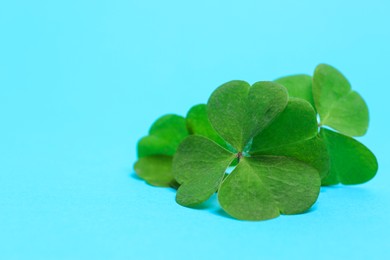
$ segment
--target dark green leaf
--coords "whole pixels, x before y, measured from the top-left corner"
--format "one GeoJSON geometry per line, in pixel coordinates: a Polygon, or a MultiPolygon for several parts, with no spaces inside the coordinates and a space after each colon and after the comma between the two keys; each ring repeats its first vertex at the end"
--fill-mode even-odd
{"type": "Polygon", "coordinates": [[[282,146],[298,142],[304,140],[310,139],[316,135],[318,131],[318,128],[316,118],[316,114],[312,106],[307,101],[296,98],[290,98],[288,103],[284,111],[278,115],[274,121],[253,139],[251,150],[251,153],[257,153],[261,151],[269,150],[271,148],[282,146]]]}
{"type": "Polygon", "coordinates": [[[173,156],[177,148],[180,143],[188,134],[186,126],[186,121],[183,117],[176,115],[166,115],[155,121],[155,123],[151,127],[148,136],[142,138],[138,143],[137,150],[139,158],[148,156],[153,155],[169,155],[173,156]]]}
{"type": "Polygon", "coordinates": [[[208,113],[209,119],[213,127],[225,141],[229,143],[238,151],[242,152],[247,143],[273,120],[286,106],[288,98],[286,89],[282,86],[273,82],[257,82],[251,87],[247,82],[241,81],[231,81],[221,86],[213,92],[208,102],[208,113]]]}
{"type": "Polygon", "coordinates": [[[352,138],[326,129],[321,129],[320,135],[324,140],[328,148],[330,159],[330,171],[329,176],[321,182],[324,185],[333,185],[341,182],[343,184],[360,184],[368,181],[374,177],[378,169],[378,164],[375,156],[369,149],[359,142],[352,138]]]}
{"type": "Polygon", "coordinates": [[[287,90],[290,97],[294,97],[303,99],[307,101],[315,108],[315,107],[312,90],[312,77],[308,75],[291,75],[293,76],[288,76],[276,79],[275,82],[276,82],[284,86],[287,90]]]}
{"type": "Polygon", "coordinates": [[[315,202],[319,194],[320,184],[320,178],[318,172],[313,168],[301,162],[285,157],[276,157],[261,156],[255,157],[243,158],[235,169],[223,182],[218,192],[218,199],[223,209],[229,214],[236,218],[246,220],[263,220],[277,217],[280,213],[285,214],[294,214],[301,213],[309,209],[315,202]]]}
{"type": "Polygon", "coordinates": [[[367,105],[359,94],[351,89],[349,81],[337,70],[329,65],[319,64],[314,72],[313,81],[313,95],[317,110],[320,116],[321,121],[321,125],[327,125],[337,130],[346,135],[353,136],[361,136],[366,133],[368,126],[369,118],[367,105]]]}
{"type": "Polygon", "coordinates": [[[134,165],[134,169],[138,176],[143,179],[148,183],[155,186],[167,187],[171,186],[174,181],[172,173],[172,156],[158,155],[150,156],[140,158],[134,165]]]}
{"type": "Polygon", "coordinates": [[[188,137],[181,143],[173,160],[173,174],[175,178],[181,185],[177,191],[176,200],[180,205],[187,206],[193,206],[201,203],[207,200],[211,195],[215,193],[224,176],[226,170],[234,159],[235,155],[207,138],[200,136],[193,135],[188,137]]]}

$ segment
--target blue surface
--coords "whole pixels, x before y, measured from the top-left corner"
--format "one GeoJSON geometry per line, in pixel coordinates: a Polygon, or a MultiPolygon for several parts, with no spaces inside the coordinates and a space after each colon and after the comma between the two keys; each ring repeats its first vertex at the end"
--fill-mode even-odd
{"type": "Polygon", "coordinates": [[[283,259],[385,259],[390,255],[389,116],[390,5],[388,1],[217,1],[16,1],[0,2],[0,259],[283,259]],[[317,203],[309,213],[293,216],[283,216],[266,222],[244,222],[231,219],[220,211],[213,198],[206,209],[189,209],[176,205],[173,190],[150,187],[134,176],[132,165],[136,159],[135,148],[137,140],[146,133],[151,123],[159,116],[166,113],[185,114],[191,105],[206,101],[209,95],[218,85],[232,79],[243,79],[252,83],[294,73],[311,73],[319,62],[329,63],[343,71],[369,104],[371,120],[369,133],[360,140],[374,151],[378,158],[380,167],[377,177],[367,184],[351,187],[340,186],[323,189],[317,203]]]}

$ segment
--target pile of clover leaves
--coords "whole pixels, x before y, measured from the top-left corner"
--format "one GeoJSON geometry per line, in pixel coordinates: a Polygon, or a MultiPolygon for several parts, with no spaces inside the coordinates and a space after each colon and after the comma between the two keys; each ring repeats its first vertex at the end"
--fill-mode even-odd
{"type": "Polygon", "coordinates": [[[281,214],[295,214],[305,212],[316,202],[322,185],[348,184],[358,184],[366,182],[374,177],[378,168],[376,157],[368,148],[351,137],[364,135],[367,131],[369,118],[367,105],[359,94],[351,89],[349,82],[339,71],[328,65],[322,64],[316,67],[313,76],[297,75],[280,78],[273,82],[267,81],[256,82],[252,86],[244,81],[230,81],[217,88],[210,97],[207,104],[202,104],[192,107],[185,118],[177,115],[166,115],[158,119],[151,127],[148,136],[142,138],[138,144],[138,160],[133,167],[137,175],[153,186],[172,187],[177,189],[176,200],[178,204],[189,207],[195,206],[204,202],[217,192],[218,201],[223,210],[234,218],[246,220],[263,220],[277,217],[281,214]],[[226,172],[234,167],[230,174],[226,172]]]}

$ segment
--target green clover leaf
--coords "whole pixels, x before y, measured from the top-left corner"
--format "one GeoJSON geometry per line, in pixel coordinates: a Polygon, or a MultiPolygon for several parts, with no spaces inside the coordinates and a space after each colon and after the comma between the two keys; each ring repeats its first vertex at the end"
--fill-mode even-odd
{"type": "Polygon", "coordinates": [[[252,143],[251,152],[254,153],[271,148],[286,145],[313,138],[317,133],[317,127],[316,114],[311,105],[307,102],[303,100],[295,98],[290,98],[285,110],[277,117],[273,123],[254,138],[252,143]]]}
{"type": "Polygon", "coordinates": [[[172,172],[172,160],[177,148],[184,138],[188,136],[188,133],[186,125],[186,119],[180,116],[169,114],[171,115],[166,115],[156,120],[149,130],[149,135],[142,138],[138,143],[137,149],[139,160],[134,164],[134,169],[138,176],[151,185],[155,186],[168,187],[176,184],[175,183],[172,172]]]}
{"type": "Polygon", "coordinates": [[[328,176],[330,168],[330,160],[327,147],[325,142],[318,134],[316,136],[310,139],[294,143],[287,145],[275,147],[263,151],[259,151],[254,155],[269,155],[290,157],[305,163],[315,168],[319,172],[321,179],[323,179],[328,176]]]}
{"type": "Polygon", "coordinates": [[[225,211],[237,219],[256,220],[273,218],[281,214],[293,214],[305,211],[312,206],[318,197],[320,184],[320,176],[317,170],[301,160],[290,151],[292,145],[311,140],[317,136],[317,126],[314,110],[308,102],[300,99],[294,99],[288,100],[287,90],[277,83],[267,82],[258,82],[251,86],[243,81],[231,81],[218,88],[211,96],[208,102],[207,109],[210,122],[212,126],[220,136],[234,148],[233,152],[226,149],[214,141],[202,136],[189,136],[180,144],[173,161],[173,173],[176,179],[182,185],[178,188],[176,199],[178,203],[184,206],[193,206],[205,201],[219,189],[218,200],[225,211]],[[224,178],[226,170],[235,158],[239,158],[239,163],[230,175],[224,178]],[[257,149],[250,150],[250,144],[257,149]],[[269,131],[277,131],[271,136],[269,131]],[[265,152],[270,149],[269,155],[265,152]],[[280,148],[285,146],[286,150],[280,148]]]}
{"type": "Polygon", "coordinates": [[[141,158],[146,156],[159,154],[172,156],[175,154],[177,147],[180,143],[188,134],[186,126],[186,122],[185,118],[177,115],[170,114],[161,117],[154,122],[149,131],[149,135],[142,138],[138,143],[137,147],[138,157],[141,158]]]}
{"type": "Polygon", "coordinates": [[[194,135],[186,138],[179,147],[173,161],[173,172],[176,179],[181,185],[177,192],[176,200],[180,205],[189,206],[193,206],[207,200],[210,196],[216,192],[227,168],[236,157],[236,155],[220,146],[216,143],[204,137],[194,135]]]}
{"type": "Polygon", "coordinates": [[[138,176],[143,179],[149,184],[154,186],[167,187],[174,185],[174,179],[172,173],[172,156],[160,155],[150,155],[150,156],[139,158],[135,164],[134,169],[138,176]]]}
{"type": "MultiPolygon", "coordinates": [[[[235,149],[229,144],[222,139],[219,134],[215,131],[210,122],[208,117],[207,108],[207,104],[200,104],[192,107],[187,114],[187,127],[191,135],[199,135],[207,138],[217,143],[226,149],[232,152],[235,152],[235,149]]],[[[235,166],[238,162],[237,158],[232,162],[231,166],[235,166]]]]}
{"type": "Polygon", "coordinates": [[[315,111],[309,103],[304,100],[296,98],[290,98],[288,104],[283,112],[275,119],[273,123],[253,139],[252,146],[250,152],[251,155],[267,155],[291,157],[303,162],[317,169],[323,179],[328,175],[329,169],[329,158],[327,149],[325,143],[318,135],[318,130],[315,111]]]}
{"type": "MultiPolygon", "coordinates": [[[[317,111],[320,119],[320,138],[327,148],[330,160],[330,169],[327,177],[323,175],[322,185],[332,185],[340,183],[345,184],[358,184],[366,182],[374,177],[378,169],[377,161],[373,153],[365,146],[349,136],[360,136],[366,133],[368,126],[369,118],[367,105],[362,98],[357,92],[352,90],[349,82],[339,71],[331,66],[325,64],[321,64],[316,67],[312,80],[312,84],[309,84],[309,76],[303,75],[296,75],[286,77],[276,80],[287,88],[290,96],[304,99],[310,102],[314,101],[314,107],[317,111]],[[326,125],[340,132],[340,134],[325,128],[326,125]]],[[[324,155],[318,154],[316,155],[321,157],[324,155]]],[[[319,162],[324,160],[318,159],[319,162]]]]}
{"type": "Polygon", "coordinates": [[[231,215],[239,219],[254,220],[263,220],[277,217],[281,214],[295,214],[303,212],[310,208],[318,198],[321,182],[317,171],[313,168],[299,161],[287,157],[273,156],[260,156],[244,158],[222,184],[218,194],[218,198],[221,205],[224,210],[231,215]]]}
{"type": "Polygon", "coordinates": [[[352,90],[349,82],[339,71],[331,66],[325,64],[321,64],[316,67],[313,78],[313,96],[320,119],[320,124],[331,127],[343,134],[350,136],[362,136],[367,132],[369,118],[367,105],[362,98],[357,92],[352,90]]]}
{"type": "Polygon", "coordinates": [[[312,77],[308,75],[301,74],[299,75],[295,75],[283,77],[277,79],[274,81],[284,86],[287,90],[290,97],[294,97],[299,98],[306,100],[315,108],[315,106],[312,91],[312,77]]]}
{"type": "Polygon", "coordinates": [[[325,141],[329,151],[331,163],[331,174],[323,180],[323,185],[332,185],[340,183],[345,184],[360,184],[368,181],[374,177],[378,169],[378,164],[375,156],[369,149],[359,142],[352,138],[324,128],[320,131],[320,135],[325,141]]]}
{"type": "Polygon", "coordinates": [[[241,81],[231,81],[216,89],[212,94],[208,102],[208,114],[210,122],[214,128],[224,140],[230,144],[239,152],[243,150],[250,140],[252,138],[270,123],[270,121],[284,109],[287,104],[288,97],[285,88],[271,82],[257,82],[251,87],[247,82],[241,81]]]}
{"type": "Polygon", "coordinates": [[[194,105],[188,112],[186,118],[187,122],[187,126],[188,130],[191,135],[198,135],[206,137],[211,140],[228,149],[228,145],[219,135],[214,129],[211,124],[208,118],[207,111],[207,105],[205,104],[194,105]]]}

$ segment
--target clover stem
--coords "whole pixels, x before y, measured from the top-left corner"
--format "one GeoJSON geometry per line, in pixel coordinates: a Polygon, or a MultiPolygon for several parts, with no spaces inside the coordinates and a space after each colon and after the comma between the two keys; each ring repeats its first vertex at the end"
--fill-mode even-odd
{"type": "Polygon", "coordinates": [[[242,152],[238,152],[236,156],[237,157],[237,161],[240,162],[240,158],[241,159],[243,155],[242,152]]]}

